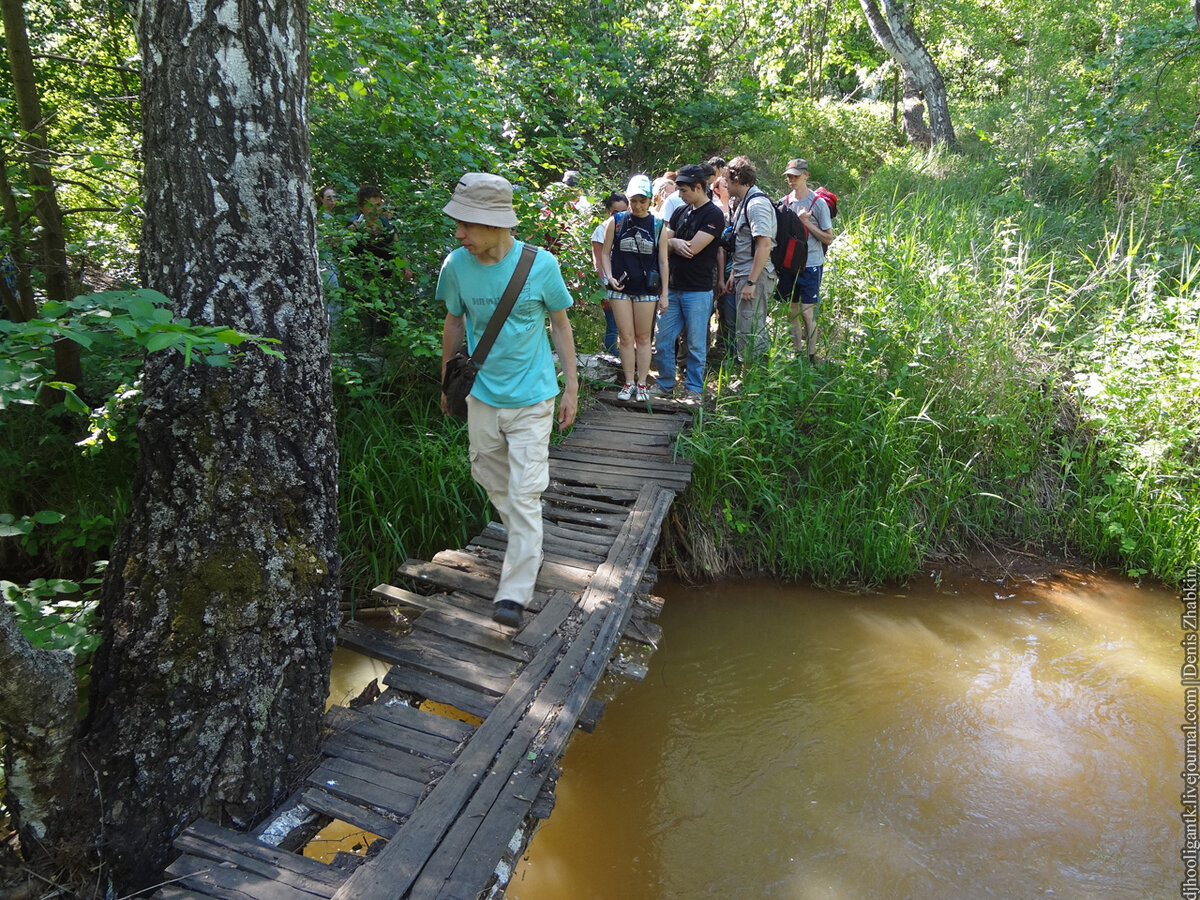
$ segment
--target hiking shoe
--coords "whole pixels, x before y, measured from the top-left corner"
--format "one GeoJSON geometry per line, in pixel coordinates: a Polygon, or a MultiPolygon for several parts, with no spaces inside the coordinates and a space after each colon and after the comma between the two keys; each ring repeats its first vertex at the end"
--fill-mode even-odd
{"type": "Polygon", "coordinates": [[[617,394],[617,400],[626,401],[630,400],[634,393],[635,387],[634,383],[625,383],[623,387],[617,394]]]}
{"type": "Polygon", "coordinates": [[[648,399],[648,389],[646,384],[641,383],[636,386],[635,400],[640,401],[644,401],[648,399]]]}
{"type": "Polygon", "coordinates": [[[682,398],[682,402],[689,404],[698,404],[703,402],[703,396],[702,392],[694,390],[686,390],[682,398]]]}
{"type": "Polygon", "coordinates": [[[646,393],[647,397],[671,397],[675,386],[665,387],[657,382],[646,388],[646,393]]]}
{"type": "Polygon", "coordinates": [[[513,600],[500,600],[495,602],[492,617],[494,622],[502,627],[515,628],[520,626],[523,609],[522,605],[513,600]]]}

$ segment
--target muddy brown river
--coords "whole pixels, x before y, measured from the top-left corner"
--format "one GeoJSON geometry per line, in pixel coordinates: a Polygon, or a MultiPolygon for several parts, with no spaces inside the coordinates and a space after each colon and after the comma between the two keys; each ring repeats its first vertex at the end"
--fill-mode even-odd
{"type": "Polygon", "coordinates": [[[1079,572],[1037,584],[1010,586],[977,579],[917,580],[906,588],[869,596],[838,594],[762,581],[688,587],[662,582],[664,639],[644,683],[619,685],[596,733],[577,735],[564,761],[557,808],[535,837],[507,892],[511,900],[661,900],[705,897],[840,900],[927,898],[1168,898],[1180,896],[1182,705],[1179,600],[1172,592],[1079,572]]]}

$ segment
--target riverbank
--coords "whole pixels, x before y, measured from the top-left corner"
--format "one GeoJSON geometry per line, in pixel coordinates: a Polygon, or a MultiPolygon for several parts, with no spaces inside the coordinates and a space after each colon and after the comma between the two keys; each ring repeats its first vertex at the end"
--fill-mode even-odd
{"type": "Polygon", "coordinates": [[[1078,558],[1131,575],[1178,585],[1200,544],[1200,260],[1163,227],[1113,231],[1099,207],[1070,210],[1065,202],[1032,202],[986,157],[907,154],[895,156],[855,198],[856,217],[842,223],[825,272],[820,365],[795,360],[778,308],[771,353],[746,371],[710,373],[710,402],[679,449],[695,460],[694,482],[665,538],[665,563],[695,581],[751,572],[824,584],[874,585],[912,575],[928,560],[974,559],[982,548],[1009,547],[1038,556],[1078,558]]]}

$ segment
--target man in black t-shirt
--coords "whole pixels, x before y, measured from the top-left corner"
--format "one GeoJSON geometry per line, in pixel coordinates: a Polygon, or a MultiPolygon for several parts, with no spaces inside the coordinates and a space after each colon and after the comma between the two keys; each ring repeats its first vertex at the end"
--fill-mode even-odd
{"type": "Polygon", "coordinates": [[[702,401],[709,320],[712,312],[713,278],[720,238],[725,226],[724,213],[707,197],[705,174],[699,166],[685,165],[677,173],[676,186],[686,205],[677,209],[663,229],[661,239],[666,240],[670,257],[668,307],[661,313],[656,340],[658,380],[650,390],[652,394],[671,395],[675,386],[675,343],[680,331],[686,328],[688,351],[684,389],[684,400],[702,401]]]}

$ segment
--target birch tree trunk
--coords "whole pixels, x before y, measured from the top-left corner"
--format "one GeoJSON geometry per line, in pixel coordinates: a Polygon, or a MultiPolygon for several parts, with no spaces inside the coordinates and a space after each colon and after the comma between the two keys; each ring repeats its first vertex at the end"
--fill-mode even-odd
{"type": "Polygon", "coordinates": [[[71,804],[72,778],[78,710],[74,660],[70,652],[34,649],[25,639],[10,608],[0,601],[0,720],[4,725],[3,765],[5,774],[5,801],[24,847],[33,847],[71,828],[67,820],[80,812],[71,804]]]}
{"type": "MultiPolygon", "coordinates": [[[[950,116],[947,95],[943,77],[920,37],[910,22],[906,12],[895,0],[859,0],[872,33],[880,45],[900,66],[904,76],[911,79],[923,94],[924,102],[928,105],[929,131],[934,142],[952,146],[957,142],[950,116]]],[[[906,87],[906,109],[908,104],[906,87]]]]}
{"type": "Polygon", "coordinates": [[[133,504],[102,590],[103,644],[96,657],[86,746],[98,765],[103,804],[103,853],[121,893],[153,883],[170,856],[170,840],[196,816],[246,827],[281,798],[292,774],[316,750],[338,615],[337,466],[326,320],[317,273],[307,122],[307,10],[302,0],[164,0],[140,5],[146,213],[142,247],[143,282],[173,299],[176,313],[196,324],[225,324],[279,340],[283,360],[252,350],[233,367],[186,366],[180,353],[154,354],[146,362],[133,504]]]}

